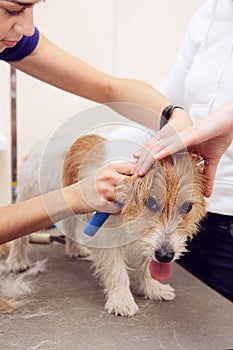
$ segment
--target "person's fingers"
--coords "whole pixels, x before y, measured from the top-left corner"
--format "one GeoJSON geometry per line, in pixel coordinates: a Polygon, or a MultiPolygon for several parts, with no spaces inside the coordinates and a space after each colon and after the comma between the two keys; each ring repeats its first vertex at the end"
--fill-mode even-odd
{"type": "MultiPolygon", "coordinates": [[[[166,155],[170,154],[169,153],[165,147],[165,143],[160,140],[156,138],[154,138],[153,142],[151,141],[148,143],[141,149],[135,153],[136,157],[138,157],[137,163],[138,169],[138,175],[140,176],[144,176],[146,172],[147,172],[156,160],[158,160],[158,153],[166,151],[166,155]]],[[[168,140],[167,143],[169,142],[168,140]]]]}
{"type": "Polygon", "coordinates": [[[134,151],[133,157],[137,159],[140,158],[143,152],[147,145],[143,145],[145,146],[139,149],[135,152],[134,151]]]}
{"type": "Polygon", "coordinates": [[[134,152],[133,156],[136,158],[138,158],[143,154],[145,150],[150,151],[153,146],[158,140],[156,137],[154,137],[151,139],[145,144],[141,148],[134,152]]]}
{"type": "Polygon", "coordinates": [[[112,166],[113,170],[114,170],[118,173],[122,175],[127,175],[129,176],[133,175],[133,174],[136,169],[136,164],[132,162],[125,162],[121,163],[113,163],[112,166]]]}
{"type": "Polygon", "coordinates": [[[157,143],[157,138],[153,137],[155,138],[152,139],[146,144],[141,148],[134,153],[133,155],[136,160],[137,158],[136,166],[137,164],[137,171],[136,171],[139,176],[144,176],[145,174],[150,168],[154,162],[153,156],[153,152],[154,144],[157,143]]]}
{"type": "Polygon", "coordinates": [[[79,185],[83,199],[89,207],[96,211],[103,211],[111,213],[119,212],[122,209],[117,201],[118,196],[116,191],[116,187],[108,181],[98,181],[96,184],[92,175],[91,177],[85,179],[79,182],[79,185]]]}
{"type": "Polygon", "coordinates": [[[129,162],[126,162],[122,163],[111,163],[99,170],[99,172],[97,176],[99,185],[97,190],[101,193],[105,193],[105,197],[109,200],[117,199],[113,196],[113,195],[115,188],[126,179],[130,177],[135,174],[136,168],[136,163],[129,162]],[[102,187],[103,191],[101,191],[101,185],[102,183],[102,187]]]}
{"type": "Polygon", "coordinates": [[[166,147],[164,144],[163,147],[159,147],[161,148],[159,151],[158,147],[154,152],[154,156],[153,154],[154,161],[163,159],[164,158],[177,152],[184,148],[183,145],[173,144],[172,142],[170,143],[167,141],[166,147]]]}
{"type": "Polygon", "coordinates": [[[144,176],[149,169],[150,169],[154,162],[153,154],[147,150],[144,150],[144,151],[140,157],[137,162],[137,166],[138,168],[137,172],[139,176],[144,176]]]}
{"type": "Polygon", "coordinates": [[[121,212],[122,208],[122,204],[116,199],[112,199],[107,201],[106,202],[104,205],[104,211],[107,212],[111,213],[112,214],[114,213],[119,214],[121,212]]]}

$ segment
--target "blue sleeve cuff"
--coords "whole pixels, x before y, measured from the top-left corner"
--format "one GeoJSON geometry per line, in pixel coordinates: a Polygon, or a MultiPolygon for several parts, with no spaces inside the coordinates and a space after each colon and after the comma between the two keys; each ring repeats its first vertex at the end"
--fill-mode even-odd
{"type": "Polygon", "coordinates": [[[23,38],[19,41],[15,47],[6,49],[2,52],[0,54],[0,60],[6,61],[7,62],[11,62],[20,60],[31,54],[36,47],[38,43],[39,39],[39,32],[37,28],[35,26],[35,31],[33,35],[29,37],[27,36],[23,36],[23,38]]]}

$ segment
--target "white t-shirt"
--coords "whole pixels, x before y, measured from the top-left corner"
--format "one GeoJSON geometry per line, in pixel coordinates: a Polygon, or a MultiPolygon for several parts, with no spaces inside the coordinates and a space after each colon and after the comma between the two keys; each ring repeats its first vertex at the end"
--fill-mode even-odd
{"type": "MultiPolygon", "coordinates": [[[[203,118],[226,102],[233,99],[233,0],[207,0],[194,15],[191,21],[176,61],[161,91],[176,104],[184,107],[191,117],[194,123],[203,118]]],[[[222,157],[218,167],[212,196],[207,200],[208,204],[208,211],[221,214],[229,215],[233,215],[233,144],[222,157]]],[[[152,134],[145,131],[130,127],[124,127],[108,135],[110,139],[125,139],[135,141],[139,144],[138,149],[150,139],[152,134]]]]}
{"type": "MultiPolygon", "coordinates": [[[[190,24],[176,62],[169,75],[162,90],[172,101],[184,107],[191,117],[194,123],[208,115],[212,111],[224,104],[226,102],[233,99],[233,0],[207,0],[194,15],[190,24]]],[[[221,214],[233,215],[233,143],[223,156],[219,164],[216,175],[213,194],[208,200],[208,211],[221,214]]]]}

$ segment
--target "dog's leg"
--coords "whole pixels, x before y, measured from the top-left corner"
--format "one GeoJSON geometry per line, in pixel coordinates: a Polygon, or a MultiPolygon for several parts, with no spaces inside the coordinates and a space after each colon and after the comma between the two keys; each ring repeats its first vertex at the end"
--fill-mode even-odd
{"type": "Polygon", "coordinates": [[[66,251],[67,255],[71,258],[76,258],[78,257],[82,258],[86,258],[90,257],[90,250],[85,247],[77,243],[73,240],[67,237],[65,238],[66,244],[66,251]]]}
{"type": "Polygon", "coordinates": [[[146,258],[137,271],[137,279],[138,283],[137,288],[137,293],[143,295],[147,298],[151,300],[161,300],[170,301],[174,299],[175,297],[175,292],[173,288],[168,284],[163,284],[157,281],[151,277],[149,270],[149,262],[146,258]]]}
{"type": "Polygon", "coordinates": [[[29,248],[28,239],[29,241],[28,236],[27,236],[20,238],[13,241],[10,246],[10,251],[9,255],[7,259],[7,264],[9,269],[14,272],[22,272],[26,270],[30,267],[30,263],[28,257],[28,246],[29,248]]]}
{"type": "Polygon", "coordinates": [[[90,257],[90,250],[84,246],[77,243],[78,238],[76,233],[78,232],[82,233],[82,220],[77,220],[76,216],[73,216],[63,221],[62,226],[59,228],[66,234],[65,238],[66,246],[65,244],[66,254],[71,258],[78,258],[76,257],[85,258],[90,257]]]}
{"type": "Polygon", "coordinates": [[[137,305],[134,300],[133,296],[130,290],[130,285],[129,276],[127,271],[127,267],[125,262],[123,249],[119,248],[113,249],[93,249],[92,254],[93,262],[94,260],[95,273],[100,279],[103,286],[106,298],[105,310],[110,314],[125,316],[132,316],[136,314],[139,310],[137,305]]]}

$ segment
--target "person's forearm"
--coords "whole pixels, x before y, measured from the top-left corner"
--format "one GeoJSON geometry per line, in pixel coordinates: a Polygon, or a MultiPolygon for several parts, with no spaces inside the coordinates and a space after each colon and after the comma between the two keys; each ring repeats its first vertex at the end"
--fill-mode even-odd
{"type": "Polygon", "coordinates": [[[229,101],[220,107],[209,114],[208,116],[198,123],[194,129],[198,129],[196,134],[197,139],[194,143],[200,143],[205,141],[214,137],[226,135],[233,134],[233,101],[229,101]]]}
{"type": "Polygon", "coordinates": [[[0,208],[0,244],[7,242],[33,232],[40,230],[49,226],[52,224],[76,213],[83,213],[91,210],[87,205],[83,199],[77,184],[65,188],[60,190],[59,190],[15,204],[5,207],[0,208]]]}
{"type": "MultiPolygon", "coordinates": [[[[74,94],[100,103],[107,103],[114,109],[126,117],[132,120],[142,124],[155,130],[159,129],[160,116],[164,108],[171,103],[171,101],[149,85],[141,81],[130,79],[120,79],[112,77],[90,66],[52,44],[41,34],[40,40],[38,46],[31,55],[20,61],[11,63],[17,68],[37,78],[54,86],[74,94]],[[122,102],[128,103],[123,105],[122,102]],[[121,101],[121,104],[116,103],[121,101]]],[[[189,125],[188,116],[180,110],[176,110],[172,117],[175,128],[178,130],[189,125]],[[179,116],[175,119],[175,114],[179,116]]]]}
{"type": "Polygon", "coordinates": [[[109,82],[107,78],[108,76],[68,53],[56,46],[45,38],[42,33],[40,36],[40,40],[35,50],[28,56],[22,60],[10,63],[15,67],[28,74],[38,79],[61,89],[82,97],[90,99],[97,102],[107,102],[109,93],[107,87],[109,82]]]}
{"type": "Polygon", "coordinates": [[[52,222],[49,217],[43,205],[42,197],[37,197],[23,202],[14,204],[9,206],[0,208],[0,244],[7,242],[46,227],[50,226],[52,222]]]}
{"type": "MultiPolygon", "coordinates": [[[[197,145],[217,137],[222,137],[225,135],[226,138],[229,139],[233,137],[233,101],[231,101],[226,103],[192,126],[188,128],[181,131],[178,135],[183,142],[183,145],[187,147],[193,145],[197,145]]],[[[177,147],[176,151],[179,150],[177,142],[177,147]]]]}

